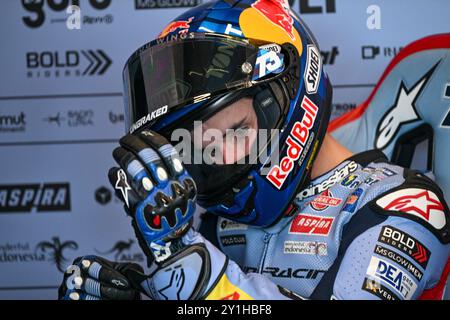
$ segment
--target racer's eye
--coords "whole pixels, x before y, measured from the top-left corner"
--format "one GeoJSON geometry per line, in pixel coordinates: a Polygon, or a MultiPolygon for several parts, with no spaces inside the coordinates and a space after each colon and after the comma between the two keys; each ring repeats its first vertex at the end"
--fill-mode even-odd
{"type": "Polygon", "coordinates": [[[256,113],[253,107],[253,99],[245,97],[227,106],[204,121],[191,132],[194,143],[195,150],[202,151],[202,159],[210,159],[208,164],[224,165],[237,163],[240,160],[248,156],[252,147],[256,142],[258,127],[258,123],[256,113]]]}
{"type": "Polygon", "coordinates": [[[241,136],[245,136],[248,132],[250,129],[250,127],[249,126],[246,126],[238,128],[235,130],[235,134],[241,136]]]}

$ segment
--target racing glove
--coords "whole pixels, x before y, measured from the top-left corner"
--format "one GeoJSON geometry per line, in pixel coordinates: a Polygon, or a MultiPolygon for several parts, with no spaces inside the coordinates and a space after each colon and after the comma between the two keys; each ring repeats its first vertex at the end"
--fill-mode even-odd
{"type": "Polygon", "coordinates": [[[195,209],[196,185],[183,166],[174,147],[162,136],[147,129],[136,135],[127,134],[120,141],[120,146],[113,151],[113,157],[121,168],[115,167],[111,168],[108,175],[111,183],[115,190],[117,195],[124,203],[125,210],[132,219],[132,224],[141,248],[147,256],[149,266],[153,262],[161,263],[181,249],[182,245],[180,238],[190,227],[195,209]]]}
{"type": "Polygon", "coordinates": [[[58,298],[61,300],[140,300],[140,294],[139,285],[129,280],[132,279],[138,279],[143,276],[143,271],[142,267],[134,263],[118,263],[112,262],[97,256],[83,256],[75,259],[72,265],[69,266],[64,274],[63,281],[58,291],[58,298]]]}
{"type": "Polygon", "coordinates": [[[127,274],[131,282],[144,293],[153,299],[201,299],[223,272],[227,259],[223,254],[191,228],[195,209],[196,193],[195,183],[183,166],[174,147],[162,135],[146,130],[134,135],[128,134],[120,140],[120,146],[113,151],[113,156],[120,167],[111,168],[108,175],[110,182],[115,189],[117,196],[123,201],[125,210],[131,218],[133,227],[140,245],[148,259],[149,272],[147,277],[137,272],[127,274]]]}

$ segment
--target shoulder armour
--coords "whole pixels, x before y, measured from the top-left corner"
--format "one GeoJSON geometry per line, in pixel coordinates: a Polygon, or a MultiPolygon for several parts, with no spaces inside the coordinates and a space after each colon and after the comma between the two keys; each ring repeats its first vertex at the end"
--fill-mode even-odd
{"type": "Polygon", "coordinates": [[[450,211],[444,199],[444,196],[442,191],[435,182],[418,171],[405,169],[404,174],[405,180],[403,184],[384,193],[371,201],[370,205],[372,209],[381,214],[392,216],[400,216],[414,221],[422,225],[432,232],[438,239],[441,243],[446,244],[450,243],[450,211]]]}

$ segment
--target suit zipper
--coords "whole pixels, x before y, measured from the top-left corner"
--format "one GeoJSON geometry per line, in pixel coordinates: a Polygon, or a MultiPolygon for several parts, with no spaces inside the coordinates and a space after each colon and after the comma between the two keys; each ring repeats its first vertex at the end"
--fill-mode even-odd
{"type": "Polygon", "coordinates": [[[263,253],[261,260],[261,261],[258,272],[259,273],[261,274],[263,270],[266,257],[270,240],[273,234],[266,233],[264,236],[263,240],[264,244],[264,248],[263,253]]]}

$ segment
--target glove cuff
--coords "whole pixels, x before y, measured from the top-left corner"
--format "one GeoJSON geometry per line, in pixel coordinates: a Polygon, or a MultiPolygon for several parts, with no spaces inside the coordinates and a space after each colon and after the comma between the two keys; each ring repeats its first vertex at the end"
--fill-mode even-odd
{"type": "Polygon", "coordinates": [[[159,300],[190,300],[199,299],[207,291],[209,282],[211,275],[211,262],[209,253],[204,244],[196,244],[184,248],[183,250],[170,257],[169,259],[158,265],[158,267],[141,286],[152,299],[159,300]]]}

